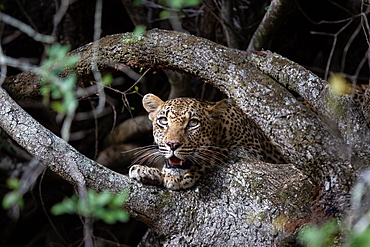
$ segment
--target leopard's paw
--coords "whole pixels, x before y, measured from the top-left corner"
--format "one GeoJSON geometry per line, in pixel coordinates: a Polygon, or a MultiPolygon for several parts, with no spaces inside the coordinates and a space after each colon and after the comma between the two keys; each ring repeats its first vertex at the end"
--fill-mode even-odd
{"type": "Polygon", "coordinates": [[[158,169],[157,168],[149,167],[138,165],[134,165],[130,168],[129,173],[129,177],[138,181],[144,184],[159,185],[163,184],[163,176],[162,172],[158,169]]]}
{"type": "Polygon", "coordinates": [[[197,181],[199,177],[200,176],[194,176],[196,175],[190,173],[186,173],[182,175],[176,176],[166,173],[168,174],[165,174],[163,182],[163,186],[171,190],[176,190],[187,189],[193,187],[197,181]]]}
{"type": "Polygon", "coordinates": [[[200,176],[201,175],[191,173],[187,173],[187,175],[186,173],[181,181],[181,186],[183,189],[187,189],[188,188],[193,187],[198,180],[200,176]]]}
{"type": "Polygon", "coordinates": [[[178,190],[182,189],[181,186],[181,182],[180,184],[181,177],[179,176],[175,176],[168,174],[167,173],[164,177],[163,184],[164,187],[171,190],[178,190]]]}

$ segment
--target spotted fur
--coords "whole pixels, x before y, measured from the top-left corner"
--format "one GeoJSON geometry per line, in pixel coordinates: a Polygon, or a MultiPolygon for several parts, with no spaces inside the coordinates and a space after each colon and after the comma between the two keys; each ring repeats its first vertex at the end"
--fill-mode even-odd
{"type": "Polygon", "coordinates": [[[149,114],[149,118],[153,123],[153,134],[157,146],[144,148],[134,163],[139,163],[132,166],[129,172],[129,177],[144,183],[160,185],[172,190],[186,189],[192,187],[207,168],[222,164],[228,156],[228,151],[237,147],[243,147],[252,158],[272,163],[285,163],[283,157],[277,149],[265,136],[256,124],[250,119],[236,106],[228,103],[225,99],[217,103],[189,98],[176,98],[164,102],[153,94],[146,94],[143,99],[143,105],[149,114]],[[156,168],[140,165],[143,163],[156,161],[164,158],[164,166],[162,171],[156,168]]]}

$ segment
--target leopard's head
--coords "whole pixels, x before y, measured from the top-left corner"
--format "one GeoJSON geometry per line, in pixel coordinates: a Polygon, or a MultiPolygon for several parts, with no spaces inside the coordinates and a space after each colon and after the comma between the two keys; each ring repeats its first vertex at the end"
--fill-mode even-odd
{"type": "Polygon", "coordinates": [[[146,94],[143,99],[143,105],[149,114],[149,118],[153,123],[153,131],[154,139],[157,145],[161,154],[165,159],[166,168],[171,168],[188,169],[192,163],[198,163],[207,162],[206,158],[211,156],[209,149],[213,147],[216,137],[214,134],[220,126],[220,119],[223,113],[227,110],[228,104],[226,100],[215,103],[188,98],[178,98],[169,100],[165,102],[153,94],[146,94]]]}

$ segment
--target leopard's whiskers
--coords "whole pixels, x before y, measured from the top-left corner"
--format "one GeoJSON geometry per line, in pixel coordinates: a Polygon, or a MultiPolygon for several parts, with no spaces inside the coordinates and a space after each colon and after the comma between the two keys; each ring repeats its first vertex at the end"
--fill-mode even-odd
{"type": "Polygon", "coordinates": [[[132,161],[132,164],[140,164],[138,165],[148,164],[148,165],[152,164],[156,162],[163,157],[159,150],[157,145],[149,145],[143,147],[135,148],[135,152],[136,151],[133,155],[137,157],[132,161]]]}
{"type": "Polygon", "coordinates": [[[211,163],[215,163],[213,165],[219,166],[219,165],[223,164],[228,157],[228,155],[222,152],[226,150],[225,149],[213,146],[201,146],[195,150],[194,154],[191,158],[191,161],[203,165],[210,166],[211,163]]]}

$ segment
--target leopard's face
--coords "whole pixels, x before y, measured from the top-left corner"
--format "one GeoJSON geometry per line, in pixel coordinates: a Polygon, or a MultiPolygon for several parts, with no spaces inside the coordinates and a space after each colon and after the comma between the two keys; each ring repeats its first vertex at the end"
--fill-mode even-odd
{"type": "Polygon", "coordinates": [[[153,133],[155,141],[158,146],[160,152],[165,159],[166,168],[174,168],[187,169],[195,162],[199,163],[206,154],[204,152],[214,145],[214,133],[219,123],[220,110],[223,106],[212,105],[208,102],[204,102],[193,99],[185,98],[178,98],[164,102],[154,95],[149,94],[144,97],[143,102],[144,106],[149,113],[149,117],[153,123],[153,133]]]}

